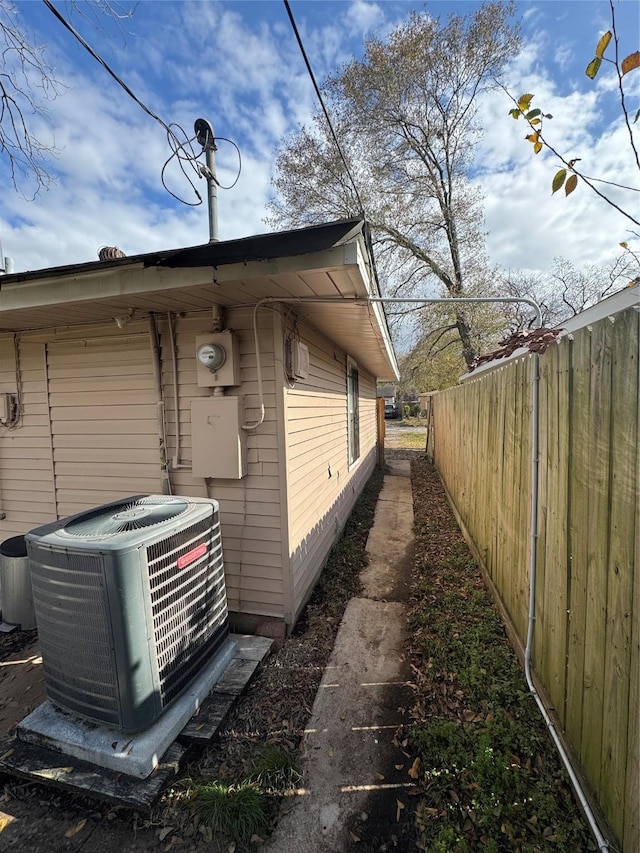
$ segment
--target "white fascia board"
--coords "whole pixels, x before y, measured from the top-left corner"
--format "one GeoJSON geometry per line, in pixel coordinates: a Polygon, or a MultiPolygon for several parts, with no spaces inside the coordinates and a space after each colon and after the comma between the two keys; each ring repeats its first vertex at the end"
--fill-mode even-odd
{"type": "MultiPolygon", "coordinates": [[[[394,381],[399,381],[400,376],[399,369],[383,306],[380,302],[369,303],[369,309],[373,314],[377,325],[380,330],[385,351],[393,372],[394,381]]],[[[359,268],[361,277],[365,287],[367,296],[379,296],[373,290],[373,284],[369,267],[366,261],[361,239],[358,239],[347,245],[353,246],[353,257],[359,268]]],[[[372,257],[370,262],[374,262],[372,257]]]]}
{"type": "Polygon", "coordinates": [[[36,278],[14,282],[3,280],[0,292],[0,314],[4,311],[43,307],[76,302],[85,302],[89,299],[105,299],[169,291],[186,287],[238,281],[255,277],[273,277],[279,274],[342,268],[352,262],[352,253],[346,245],[311,254],[222,265],[218,268],[206,267],[185,267],[145,266],[141,263],[104,268],[94,265],[85,272],[75,272],[67,276],[36,278]]]}

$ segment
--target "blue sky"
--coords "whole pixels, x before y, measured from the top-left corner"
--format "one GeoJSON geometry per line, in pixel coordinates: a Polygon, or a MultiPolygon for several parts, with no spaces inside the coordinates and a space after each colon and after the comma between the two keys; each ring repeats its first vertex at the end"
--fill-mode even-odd
{"type": "MultiPolygon", "coordinates": [[[[150,108],[168,122],[179,122],[190,134],[197,116],[209,118],[217,135],[232,139],[241,148],[243,168],[233,190],[219,190],[219,223],[221,240],[270,231],[264,220],[277,149],[282,137],[307,120],[317,104],[281,0],[250,2],[183,2],[142,0],[129,20],[99,28],[61,0],[57,7],[150,108]]],[[[160,171],[170,152],[164,130],[138,107],[39,2],[15,2],[18,18],[45,49],[47,58],[66,88],[48,106],[47,118],[33,117],[33,126],[42,140],[54,142],[60,153],[50,164],[57,177],[52,187],[28,203],[8,187],[6,162],[0,154],[0,238],[5,254],[14,257],[16,271],[94,260],[101,245],[118,245],[128,254],[207,242],[207,206],[189,207],[176,202],[161,186],[160,171]]],[[[489,259],[504,267],[545,271],[559,254],[576,263],[611,263],[619,253],[618,242],[629,239],[629,223],[581,187],[571,198],[551,197],[550,180],[558,165],[544,154],[534,159],[522,125],[507,116],[510,105],[504,95],[496,95],[483,104],[485,136],[477,160],[476,180],[484,194],[489,259]]],[[[583,73],[601,33],[609,26],[608,0],[540,0],[516,5],[523,31],[523,47],[507,75],[512,93],[534,92],[537,104],[555,117],[545,130],[560,150],[582,159],[590,174],[637,186],[640,177],[632,167],[621,121],[613,75],[607,71],[591,83],[583,73]]],[[[366,0],[290,0],[317,79],[360,53],[366,35],[382,35],[414,8],[441,15],[473,9],[474,2],[370,2],[366,0]]],[[[622,55],[639,48],[639,5],[633,0],[615,2],[622,55]]],[[[236,178],[237,156],[231,145],[222,142],[217,155],[219,180],[228,185],[236,178]]],[[[171,165],[166,174],[170,188],[190,201],[197,200],[188,184],[171,165]]],[[[632,113],[638,108],[639,69],[628,76],[632,113]]],[[[205,196],[204,180],[198,182],[199,191],[205,196]]]]}

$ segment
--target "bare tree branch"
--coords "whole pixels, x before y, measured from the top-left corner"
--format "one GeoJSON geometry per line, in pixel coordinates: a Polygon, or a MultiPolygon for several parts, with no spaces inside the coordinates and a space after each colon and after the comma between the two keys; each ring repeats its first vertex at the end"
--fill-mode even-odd
{"type": "MultiPolygon", "coordinates": [[[[0,67],[0,156],[8,162],[9,173],[14,189],[26,199],[33,199],[41,189],[47,189],[55,179],[51,169],[52,162],[59,152],[54,143],[43,136],[40,128],[49,120],[47,103],[61,95],[65,88],[46,58],[46,47],[32,42],[26,35],[20,19],[19,8],[9,0],[0,0],[0,53],[2,60],[0,67]]],[[[85,3],[72,3],[71,7],[79,11],[86,20],[97,26],[100,18],[109,17],[119,21],[130,17],[133,12],[125,12],[121,5],[104,0],[91,0],[85,3]]]]}

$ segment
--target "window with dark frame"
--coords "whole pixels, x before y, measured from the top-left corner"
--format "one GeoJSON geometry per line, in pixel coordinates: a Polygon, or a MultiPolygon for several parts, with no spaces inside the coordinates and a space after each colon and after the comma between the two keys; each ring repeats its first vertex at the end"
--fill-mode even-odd
{"type": "Polygon", "coordinates": [[[349,465],[355,464],[360,455],[359,424],[359,375],[357,365],[348,360],[347,371],[347,391],[348,413],[348,451],[349,465]]]}

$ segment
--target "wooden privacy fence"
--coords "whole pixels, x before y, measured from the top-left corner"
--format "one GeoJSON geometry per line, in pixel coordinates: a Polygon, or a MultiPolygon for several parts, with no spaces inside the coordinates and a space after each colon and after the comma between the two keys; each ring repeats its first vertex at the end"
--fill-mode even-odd
{"type": "MultiPolygon", "coordinates": [[[[604,812],[624,851],[640,851],[639,808],[640,551],[638,431],[639,385],[638,361],[640,312],[632,308],[561,338],[540,357],[540,452],[536,614],[533,665],[604,812]]],[[[468,383],[431,396],[434,460],[452,500],[499,593],[523,645],[527,632],[531,496],[531,356],[526,356],[468,383]]]]}

